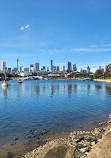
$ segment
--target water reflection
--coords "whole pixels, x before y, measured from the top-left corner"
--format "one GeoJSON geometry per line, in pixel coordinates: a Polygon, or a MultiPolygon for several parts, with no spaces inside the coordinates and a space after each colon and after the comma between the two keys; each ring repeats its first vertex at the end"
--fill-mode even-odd
{"type": "MultiPolygon", "coordinates": [[[[31,86],[31,92],[32,96],[33,94],[37,96],[41,95],[40,94],[40,86],[36,85],[32,85],[34,86],[31,86]]],[[[44,90],[46,88],[45,86],[44,90]]]]}
{"type": "Polygon", "coordinates": [[[70,95],[71,97],[72,91],[72,86],[73,85],[69,84],[67,89],[69,97],[70,95]]]}
{"type": "Polygon", "coordinates": [[[95,85],[96,90],[101,90],[102,88],[102,86],[100,85],[95,85]]]}
{"type": "Polygon", "coordinates": [[[111,95],[111,85],[109,85],[104,88],[106,88],[106,92],[109,92],[107,93],[111,95]]]}
{"type": "Polygon", "coordinates": [[[2,93],[4,98],[8,97],[7,96],[7,88],[9,87],[5,86],[2,86],[2,93]]]}
{"type": "MultiPolygon", "coordinates": [[[[92,85],[88,83],[89,84],[39,84],[35,85],[37,84],[30,85],[32,84],[26,85],[28,84],[23,84],[19,85],[17,84],[13,86],[8,87],[9,88],[9,92],[12,96],[13,90],[14,92],[13,96],[14,95],[19,99],[23,94],[26,95],[26,94],[29,95],[34,95],[38,96],[38,97],[42,95],[46,95],[46,94],[50,96],[50,97],[54,97],[54,95],[62,94],[63,95],[67,94],[68,97],[71,97],[72,94],[75,93],[87,92],[86,94],[91,92],[92,91],[93,93],[96,88],[96,91],[104,90],[104,86],[102,85],[92,85]]],[[[4,98],[6,98],[8,94],[7,93],[7,87],[3,87],[2,88],[2,94],[4,98]]],[[[106,86],[106,90],[109,92],[110,92],[111,86],[106,86]]]]}
{"type": "Polygon", "coordinates": [[[89,91],[91,87],[90,85],[87,85],[87,90],[89,91]]]}
{"type": "MultiPolygon", "coordinates": [[[[93,120],[98,120],[98,118],[104,114],[107,115],[111,110],[111,105],[110,107],[111,99],[111,86],[106,86],[105,88],[105,83],[88,82],[86,81],[82,82],[76,81],[38,81],[37,83],[34,81],[25,81],[20,85],[13,81],[10,87],[2,87],[0,90],[1,93],[0,97],[1,101],[0,114],[1,118],[0,121],[0,132],[4,135],[10,135],[15,134],[20,132],[24,132],[33,128],[46,129],[50,128],[51,129],[56,129],[62,131],[66,131],[72,128],[84,127],[81,125],[89,123],[93,120]],[[3,107],[7,104],[6,108],[3,107]]],[[[1,140],[1,134],[0,137],[1,140]]]]}

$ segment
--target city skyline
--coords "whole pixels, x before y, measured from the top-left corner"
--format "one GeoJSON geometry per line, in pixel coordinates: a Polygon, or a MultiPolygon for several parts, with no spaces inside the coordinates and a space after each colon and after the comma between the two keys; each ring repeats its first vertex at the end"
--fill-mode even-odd
{"type": "MultiPolygon", "coordinates": [[[[52,59],[50,61],[50,65],[51,66],[47,67],[45,65],[40,67],[40,63],[36,62],[35,61],[32,65],[31,63],[30,66],[27,66],[25,67],[18,64],[19,60],[17,57],[17,66],[12,68],[11,67],[7,67],[7,65],[5,61],[2,61],[1,65],[1,69],[0,70],[3,71],[7,70],[7,72],[18,72],[16,71],[21,72],[31,72],[46,71],[53,71],[51,72],[56,71],[62,71],[77,72],[90,73],[90,72],[94,73],[95,72],[91,71],[91,68],[88,64],[87,67],[83,67],[79,70],[78,71],[77,64],[73,63],[69,61],[67,62],[67,66],[62,65],[60,68],[58,65],[54,65],[54,63],[52,59]]],[[[106,66],[108,65],[105,65],[104,67],[100,65],[99,65],[97,69],[95,70],[99,70],[98,69],[104,72],[106,70],[106,66]]]]}
{"type": "Polygon", "coordinates": [[[87,67],[87,65],[90,65],[92,71],[96,69],[100,65],[104,66],[111,62],[111,22],[110,17],[111,9],[110,11],[111,2],[108,0],[106,4],[105,0],[98,1],[94,0],[90,1],[86,0],[82,1],[82,0],[75,1],[71,0],[70,2],[66,0],[54,0],[52,3],[52,0],[44,1],[46,0],[34,0],[33,3],[31,1],[21,0],[18,2],[6,0],[4,3],[2,0],[0,7],[0,18],[2,22],[0,26],[0,36],[1,34],[0,43],[0,64],[2,61],[6,61],[7,67],[11,67],[16,66],[16,59],[19,58],[19,65],[24,65],[24,67],[36,61],[40,63],[40,66],[44,66],[49,67],[50,58],[51,59],[55,60],[55,65],[62,66],[62,65],[67,66],[67,61],[78,64],[78,71],[83,67],[87,67]]]}

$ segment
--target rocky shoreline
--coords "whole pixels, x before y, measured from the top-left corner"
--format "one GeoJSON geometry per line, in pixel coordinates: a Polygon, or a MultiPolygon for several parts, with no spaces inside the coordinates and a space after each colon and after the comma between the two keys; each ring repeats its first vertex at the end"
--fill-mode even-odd
{"type": "Polygon", "coordinates": [[[111,79],[93,79],[93,81],[102,82],[111,83],[111,79]]]}
{"type": "MultiPolygon", "coordinates": [[[[100,140],[102,141],[103,138],[106,139],[103,137],[109,133],[111,134],[111,129],[110,125],[111,119],[111,115],[110,115],[107,122],[103,122],[98,125],[98,127],[90,131],[77,131],[71,132],[67,138],[63,139],[62,138],[47,142],[45,145],[39,147],[39,148],[32,150],[34,151],[29,152],[25,155],[20,158],[87,158],[91,158],[91,153],[94,147],[94,146],[99,144],[100,140]],[[90,157],[89,156],[90,154],[90,157]]],[[[96,157],[97,156],[93,157],[96,158],[96,157]]]]}

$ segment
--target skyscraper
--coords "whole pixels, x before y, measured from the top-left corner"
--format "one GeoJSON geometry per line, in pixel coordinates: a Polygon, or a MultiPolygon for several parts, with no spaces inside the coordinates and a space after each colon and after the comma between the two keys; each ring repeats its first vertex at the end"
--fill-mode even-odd
{"type": "Polygon", "coordinates": [[[68,71],[70,72],[72,70],[72,66],[71,62],[68,61],[68,71]]]}
{"type": "Polygon", "coordinates": [[[39,71],[39,63],[36,63],[36,61],[33,65],[35,73],[37,71],[39,71]]]}
{"type": "Polygon", "coordinates": [[[57,71],[59,71],[59,66],[57,66],[57,71]]]}
{"type": "Polygon", "coordinates": [[[73,70],[74,72],[78,70],[77,69],[76,64],[73,65],[73,70]]]}
{"type": "Polygon", "coordinates": [[[99,66],[99,70],[101,70],[101,66],[99,66]]]}
{"type": "Polygon", "coordinates": [[[49,67],[47,67],[47,73],[49,71],[49,67]]]}
{"type": "Polygon", "coordinates": [[[2,64],[2,71],[6,71],[6,62],[3,61],[2,64]]]}
{"type": "Polygon", "coordinates": [[[46,71],[46,67],[44,65],[42,68],[42,71],[46,71]]]}
{"type": "Polygon", "coordinates": [[[87,73],[90,73],[90,68],[91,67],[87,66],[87,73]]]}
{"type": "Polygon", "coordinates": [[[33,64],[30,64],[30,72],[33,72],[34,70],[33,64]]]}
{"type": "Polygon", "coordinates": [[[62,71],[65,71],[65,66],[62,66],[62,71]]]}
{"type": "Polygon", "coordinates": [[[22,67],[24,66],[20,66],[20,72],[22,72],[22,67]]]}
{"type": "Polygon", "coordinates": [[[53,71],[53,60],[51,60],[51,71],[53,71]]]}

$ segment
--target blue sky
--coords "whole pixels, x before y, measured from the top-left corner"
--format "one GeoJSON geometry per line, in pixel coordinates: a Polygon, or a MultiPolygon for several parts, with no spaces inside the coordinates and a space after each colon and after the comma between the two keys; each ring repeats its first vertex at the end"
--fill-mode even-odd
{"type": "Polygon", "coordinates": [[[61,65],[67,65],[67,60],[77,64],[78,69],[82,68],[86,68],[87,64],[91,66],[92,70],[96,69],[100,65],[104,66],[106,64],[111,62],[111,1],[109,0],[18,0],[6,0],[0,2],[0,62],[6,61],[8,67],[16,67],[16,59],[19,58],[19,66],[28,66],[34,62],[39,62],[41,67],[42,65],[50,66],[50,60],[53,59],[55,65],[63,66],[61,65]]]}

